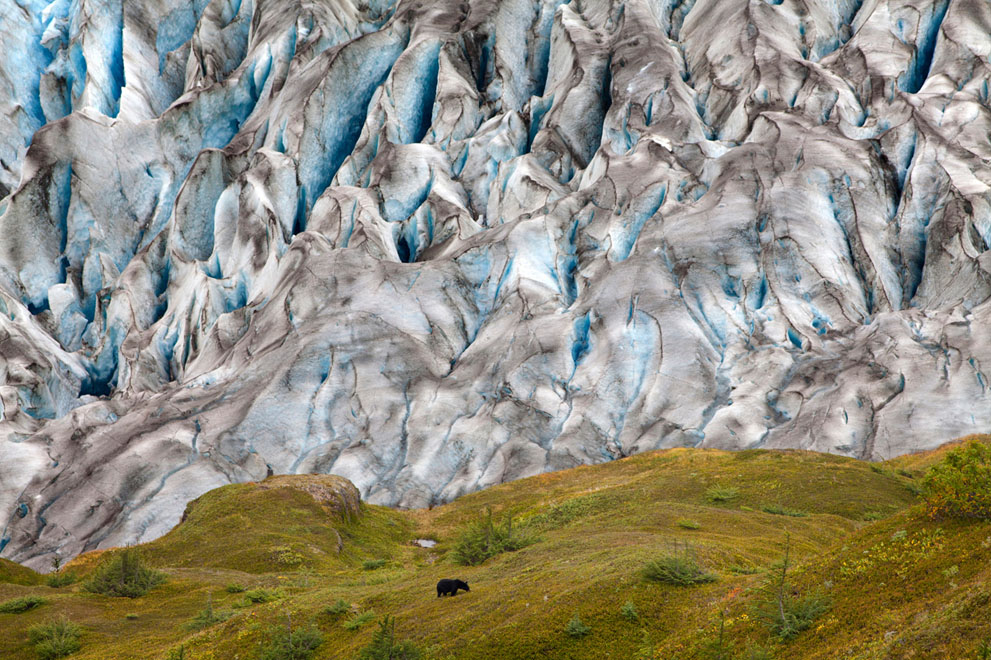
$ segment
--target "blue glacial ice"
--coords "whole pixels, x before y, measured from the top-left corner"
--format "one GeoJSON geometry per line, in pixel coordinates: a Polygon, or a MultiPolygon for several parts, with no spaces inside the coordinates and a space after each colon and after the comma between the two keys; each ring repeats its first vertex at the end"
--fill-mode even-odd
{"type": "Polygon", "coordinates": [[[217,485],[281,473],[330,472],[346,476],[373,502],[422,507],[507,480],[662,447],[796,447],[876,459],[928,448],[991,425],[986,365],[991,363],[991,214],[988,4],[974,0],[811,0],[804,3],[703,0],[512,0],[459,2],[194,0],[0,0],[0,476],[0,555],[44,569],[51,557],[154,538],[176,524],[186,502],[217,485]]]}

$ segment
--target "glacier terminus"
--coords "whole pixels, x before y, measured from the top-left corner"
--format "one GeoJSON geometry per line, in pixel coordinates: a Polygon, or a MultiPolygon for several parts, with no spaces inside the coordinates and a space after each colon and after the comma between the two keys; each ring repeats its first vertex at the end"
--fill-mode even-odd
{"type": "Polygon", "coordinates": [[[217,486],[279,474],[319,472],[347,476],[370,502],[407,507],[429,506],[507,480],[663,447],[800,448],[877,460],[924,449],[991,426],[991,130],[991,2],[976,0],[0,0],[0,556],[38,568],[87,550],[152,540],[177,524],[186,502],[217,486]]]}

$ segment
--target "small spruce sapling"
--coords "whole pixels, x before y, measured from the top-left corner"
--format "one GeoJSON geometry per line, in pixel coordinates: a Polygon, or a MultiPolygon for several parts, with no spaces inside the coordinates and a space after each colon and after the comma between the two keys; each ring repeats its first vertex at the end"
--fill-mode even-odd
{"type": "Polygon", "coordinates": [[[323,642],[323,635],[312,625],[303,628],[293,626],[292,613],[287,608],[286,613],[286,624],[284,628],[274,628],[268,641],[262,648],[259,660],[308,660],[323,642]]]}
{"type": "Polygon", "coordinates": [[[395,618],[386,614],[379,623],[379,628],[373,635],[370,643],[359,652],[358,660],[420,660],[422,654],[419,648],[409,640],[397,640],[395,630],[395,618]]]}
{"type": "Polygon", "coordinates": [[[63,564],[61,554],[55,553],[52,560],[51,565],[52,572],[46,578],[46,583],[49,587],[58,588],[74,583],[76,579],[75,575],[69,572],[63,573],[61,569],[63,564]]]}
{"type": "Polygon", "coordinates": [[[577,612],[575,614],[566,626],[566,631],[569,636],[576,638],[580,638],[586,636],[591,633],[591,628],[582,622],[577,612]]]}
{"type": "Polygon", "coordinates": [[[710,640],[703,648],[702,657],[706,660],[733,660],[734,656],[733,647],[727,638],[726,631],[726,621],[725,610],[721,610],[719,622],[715,638],[710,640]]]}
{"type": "Polygon", "coordinates": [[[755,616],[762,620],[771,633],[783,641],[789,640],[811,627],[812,623],[830,608],[830,600],[818,592],[799,597],[793,596],[788,581],[788,571],[791,565],[790,558],[790,533],[786,538],[784,556],[779,566],[775,567],[771,576],[764,588],[765,597],[757,603],[754,609],[755,616]]]}

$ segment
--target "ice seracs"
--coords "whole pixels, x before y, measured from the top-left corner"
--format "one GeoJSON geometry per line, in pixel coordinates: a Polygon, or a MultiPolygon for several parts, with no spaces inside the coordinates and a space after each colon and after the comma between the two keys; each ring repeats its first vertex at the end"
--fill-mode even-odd
{"type": "Polygon", "coordinates": [[[472,0],[467,2],[0,0],[0,393],[0,555],[40,568],[79,551],[151,539],[175,525],[187,501],[218,485],[284,473],[331,472],[348,477],[372,502],[421,507],[508,479],[666,446],[799,447],[876,459],[926,448],[991,425],[986,365],[991,364],[991,147],[988,103],[991,8],[984,0],[738,0],[472,0]]]}

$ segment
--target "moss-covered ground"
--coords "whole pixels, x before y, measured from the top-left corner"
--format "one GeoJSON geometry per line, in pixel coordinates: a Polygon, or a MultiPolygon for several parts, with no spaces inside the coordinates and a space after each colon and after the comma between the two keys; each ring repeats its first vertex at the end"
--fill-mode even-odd
{"type": "MultiPolygon", "coordinates": [[[[377,616],[394,615],[398,636],[414,641],[430,659],[701,659],[723,625],[725,646],[739,651],[763,645],[774,659],[977,658],[977,645],[991,635],[991,523],[928,521],[918,505],[919,481],[939,452],[875,464],[807,452],[668,450],[504,484],[430,510],[400,511],[363,504],[358,516],[316,501],[303,485],[319,483],[320,477],[279,478],[279,486],[240,483],[210,492],[189,506],[185,521],[165,537],[140,547],[147,562],[168,574],[169,582],[134,600],[87,593],[79,584],[50,588],[45,577],[0,560],[0,602],[35,594],[47,603],[20,614],[0,614],[0,659],[35,658],[26,633],[30,625],[63,615],[84,627],[78,659],[159,659],[184,646],[187,660],[254,659],[274,626],[316,624],[325,638],[314,658],[352,659],[371,638],[377,616]],[[752,609],[788,542],[793,561],[788,588],[797,595],[819,590],[832,602],[830,610],[791,642],[777,642],[757,620],[752,609]],[[535,543],[472,567],[454,565],[450,555],[460,531],[490,507],[498,525],[512,514],[515,527],[537,537],[535,543]],[[685,547],[719,580],[689,588],[644,581],[640,571],[649,560],[685,547]],[[434,584],[447,576],[466,580],[472,591],[438,599],[434,584]],[[227,619],[198,629],[190,621],[208,605],[227,619]],[[574,638],[565,629],[576,614],[591,632],[574,638]],[[736,493],[728,499],[712,502],[713,486],[736,493]],[[412,544],[413,539],[436,539],[433,549],[412,544]],[[342,599],[350,609],[342,613],[331,607],[342,599]],[[371,612],[363,626],[352,623],[362,614],[371,612]]],[[[83,578],[101,559],[100,553],[90,553],[62,568],[83,578]]]]}

